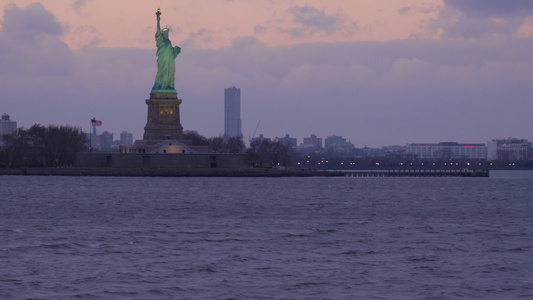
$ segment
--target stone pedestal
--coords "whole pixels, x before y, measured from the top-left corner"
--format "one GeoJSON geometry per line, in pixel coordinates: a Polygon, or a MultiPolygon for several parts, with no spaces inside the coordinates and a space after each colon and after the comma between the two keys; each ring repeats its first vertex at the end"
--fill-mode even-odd
{"type": "Polygon", "coordinates": [[[179,106],[182,102],[182,100],[177,98],[177,92],[156,92],[150,94],[150,99],[145,100],[148,107],[147,123],[144,130],[143,140],[164,140],[173,139],[178,140],[182,138],[183,128],[180,122],[180,115],[179,106]]]}

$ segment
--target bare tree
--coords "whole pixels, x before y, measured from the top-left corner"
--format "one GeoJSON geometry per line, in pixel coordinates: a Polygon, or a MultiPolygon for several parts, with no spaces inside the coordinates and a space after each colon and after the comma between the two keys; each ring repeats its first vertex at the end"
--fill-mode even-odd
{"type": "Polygon", "coordinates": [[[215,153],[221,153],[225,152],[226,145],[225,144],[224,139],[222,136],[218,136],[216,137],[212,137],[208,139],[209,151],[213,151],[215,153]]]}
{"type": "Polygon", "coordinates": [[[291,162],[291,155],[290,150],[288,146],[280,142],[274,142],[266,140],[261,141],[257,140],[251,143],[250,147],[247,151],[248,157],[249,160],[255,162],[261,166],[271,166],[278,165],[289,166],[291,162]]]}
{"type": "Polygon", "coordinates": [[[231,137],[227,139],[226,144],[226,151],[230,153],[235,154],[242,153],[245,148],[245,147],[244,143],[241,137],[231,137]]]}
{"type": "Polygon", "coordinates": [[[193,145],[204,146],[209,145],[209,139],[202,135],[195,133],[190,132],[192,133],[187,133],[183,134],[183,139],[186,140],[191,140],[193,145]]]}

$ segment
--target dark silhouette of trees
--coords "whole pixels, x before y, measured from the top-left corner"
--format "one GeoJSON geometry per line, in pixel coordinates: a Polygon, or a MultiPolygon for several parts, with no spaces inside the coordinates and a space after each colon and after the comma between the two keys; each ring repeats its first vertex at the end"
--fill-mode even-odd
{"type": "Polygon", "coordinates": [[[191,140],[193,145],[209,146],[209,152],[220,153],[230,153],[235,154],[242,153],[245,148],[245,145],[242,138],[236,137],[231,137],[226,140],[221,135],[216,137],[208,138],[202,135],[195,133],[186,133],[182,135],[184,140],[191,140]]]}
{"type": "Polygon", "coordinates": [[[290,148],[286,145],[278,141],[274,142],[267,140],[256,140],[250,143],[250,147],[247,151],[249,161],[257,163],[255,165],[266,167],[279,165],[284,166],[289,166],[291,163],[291,153],[290,148]]]}
{"type": "Polygon", "coordinates": [[[0,166],[7,167],[50,167],[71,166],[75,163],[76,153],[80,152],[86,149],[86,134],[82,132],[80,128],[69,126],[50,126],[46,127],[36,124],[27,129],[21,128],[15,134],[2,136],[2,142],[0,146],[0,166]]]}
{"type": "Polygon", "coordinates": [[[220,135],[221,136],[213,137],[208,139],[209,151],[215,153],[225,153],[238,154],[243,152],[245,148],[245,145],[241,137],[231,137],[227,139],[220,135]]]}
{"type": "Polygon", "coordinates": [[[204,136],[197,133],[191,132],[183,134],[183,140],[190,140],[192,141],[192,145],[199,146],[205,146],[209,145],[209,139],[204,136]]]}
{"type": "Polygon", "coordinates": [[[237,154],[242,153],[245,148],[245,145],[241,137],[230,137],[225,141],[226,145],[226,152],[228,153],[237,154]]]}
{"type": "Polygon", "coordinates": [[[212,137],[208,139],[209,143],[209,150],[210,152],[219,153],[224,153],[226,145],[225,144],[224,139],[222,136],[218,136],[216,137],[212,137]]]}

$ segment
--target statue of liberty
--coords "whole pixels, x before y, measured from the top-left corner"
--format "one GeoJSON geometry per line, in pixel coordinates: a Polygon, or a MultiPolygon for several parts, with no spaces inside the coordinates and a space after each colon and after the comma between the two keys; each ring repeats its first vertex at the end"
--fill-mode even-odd
{"type": "Polygon", "coordinates": [[[173,47],[171,42],[169,39],[169,28],[166,27],[161,30],[160,23],[160,18],[161,12],[159,8],[156,13],[157,19],[157,30],[155,36],[157,49],[156,56],[158,57],[157,62],[157,72],[154,85],[151,92],[175,92],[175,87],[174,83],[175,75],[175,59],[181,51],[181,48],[177,46],[173,47]]]}

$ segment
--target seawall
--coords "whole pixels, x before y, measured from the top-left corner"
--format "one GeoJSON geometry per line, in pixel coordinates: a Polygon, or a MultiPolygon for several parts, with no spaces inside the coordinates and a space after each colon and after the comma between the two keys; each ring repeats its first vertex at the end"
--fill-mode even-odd
{"type": "Polygon", "coordinates": [[[0,175],[25,175],[48,176],[103,176],[156,177],[489,177],[489,170],[427,170],[423,169],[419,170],[370,170],[334,171],[312,170],[273,169],[267,168],[87,168],[71,167],[69,168],[22,168],[0,169],[0,175]]]}
{"type": "Polygon", "coordinates": [[[341,172],[315,171],[285,170],[261,168],[227,168],[225,169],[219,168],[156,168],[73,168],[24,168],[0,169],[0,175],[25,175],[48,176],[124,176],[137,177],[141,176],[150,177],[321,177],[325,176],[330,177],[341,177],[346,175],[341,172]]]}

